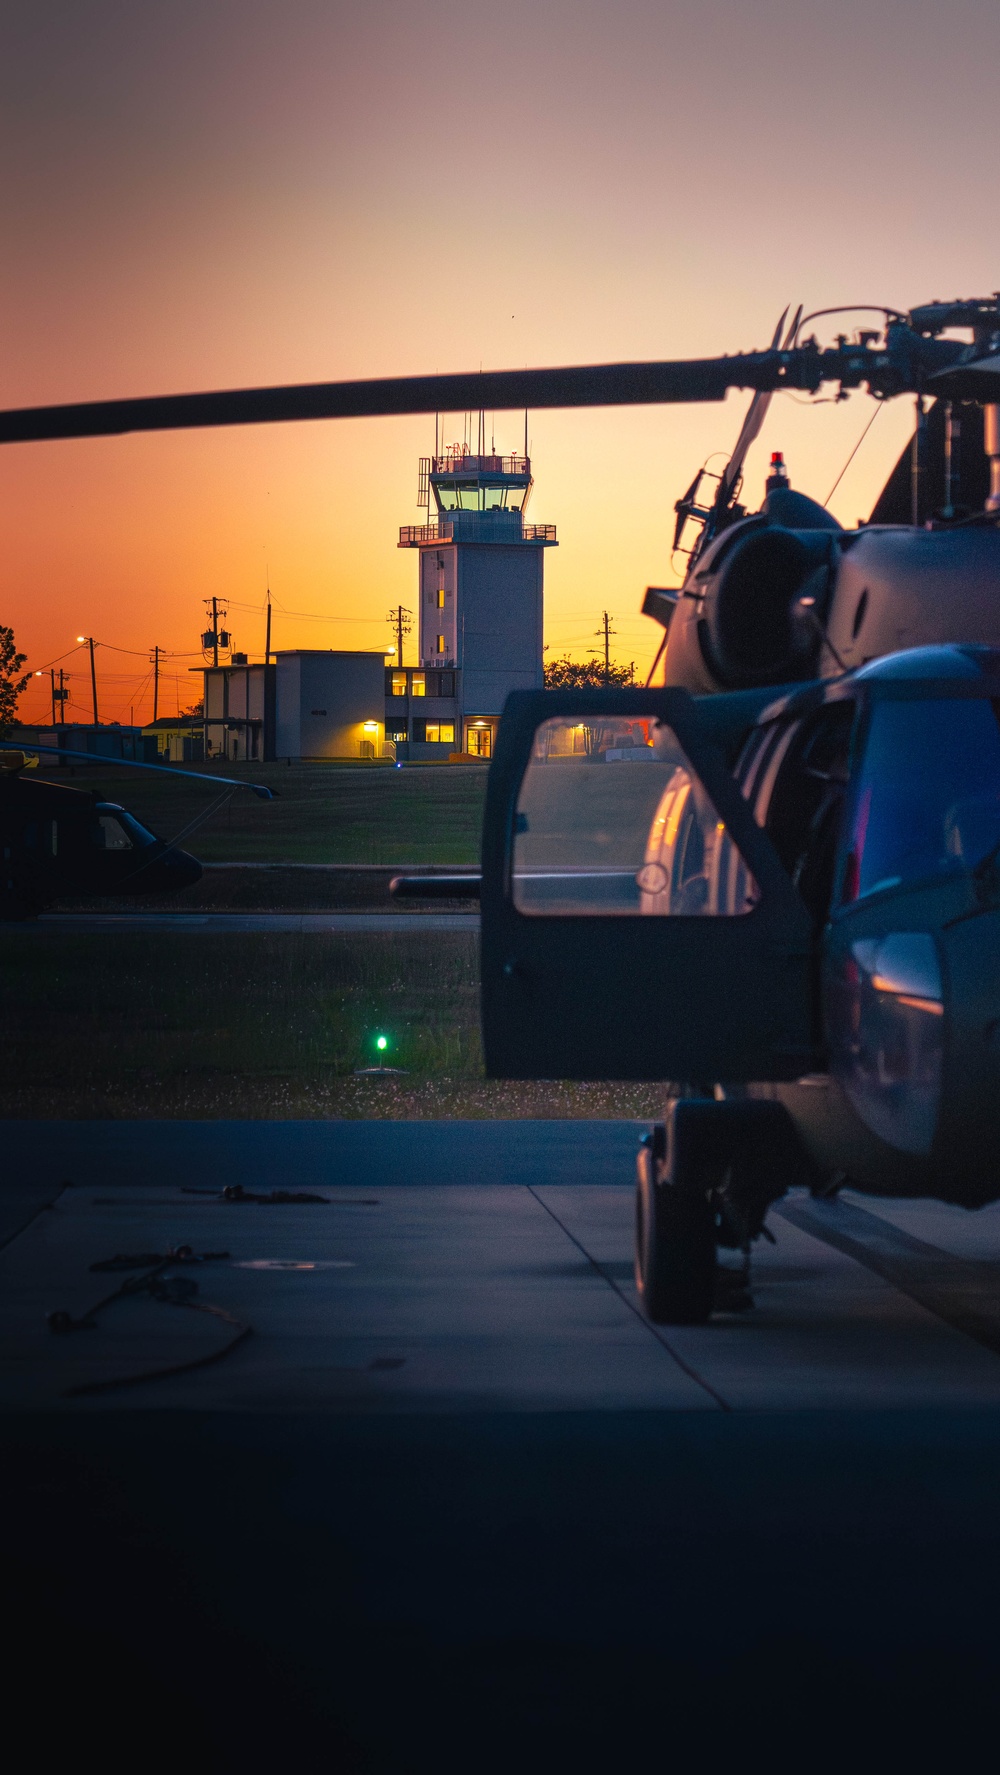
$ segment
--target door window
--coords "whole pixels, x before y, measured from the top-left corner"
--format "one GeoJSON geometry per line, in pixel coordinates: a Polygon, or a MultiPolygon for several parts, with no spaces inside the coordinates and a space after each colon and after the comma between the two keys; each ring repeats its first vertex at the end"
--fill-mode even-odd
{"type": "Polygon", "coordinates": [[[517,801],[511,888],[513,904],[520,913],[538,916],[738,916],[749,912],[758,899],[758,886],[669,726],[653,715],[627,717],[552,717],[539,726],[517,801]]]}
{"type": "Polygon", "coordinates": [[[815,1064],[812,935],[806,911],[765,832],[760,829],[695,702],[680,689],[519,692],[508,701],[497,737],[484,816],[481,909],[482,1018],[487,1072],[493,1077],[765,1080],[796,1078],[815,1064]]]}

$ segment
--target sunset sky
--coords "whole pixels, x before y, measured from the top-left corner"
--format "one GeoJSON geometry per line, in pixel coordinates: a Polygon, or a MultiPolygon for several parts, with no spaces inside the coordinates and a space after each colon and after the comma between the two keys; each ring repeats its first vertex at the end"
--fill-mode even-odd
{"type": "MultiPolygon", "coordinates": [[[[344,377],[713,354],[763,346],[786,303],[883,302],[903,308],[938,297],[986,295],[1000,284],[996,212],[998,54],[995,5],[985,0],[615,0],[461,0],[5,0],[0,10],[1,404],[5,406],[344,377]]],[[[204,598],[226,597],[236,646],[260,654],[267,577],[275,600],[275,646],[383,647],[390,604],[415,604],[416,555],[395,548],[398,525],[416,521],[416,460],[433,446],[432,418],[325,423],[3,448],[0,458],[3,527],[1,611],[34,669],[59,660],[72,672],[70,713],[89,714],[89,677],[77,634],[96,636],[103,718],[149,718],[148,648],[168,650],[161,713],[193,699],[204,598]]],[[[547,553],[546,639],[552,651],[587,655],[604,607],[614,615],[617,657],[648,667],[659,633],[637,613],[646,583],[669,584],[672,505],[706,455],[731,447],[749,396],[710,406],[532,414],[533,519],[557,524],[561,547],[547,553]]],[[[769,449],[783,447],[795,485],[824,498],[873,410],[865,395],[838,406],[779,397],[748,463],[747,494],[757,501],[769,449]]],[[[844,522],[866,515],[912,423],[909,402],[883,411],[832,502],[844,522]]],[[[497,415],[497,446],[518,447],[521,417],[497,415]]],[[[26,717],[48,716],[47,679],[23,699],[26,717]]]]}

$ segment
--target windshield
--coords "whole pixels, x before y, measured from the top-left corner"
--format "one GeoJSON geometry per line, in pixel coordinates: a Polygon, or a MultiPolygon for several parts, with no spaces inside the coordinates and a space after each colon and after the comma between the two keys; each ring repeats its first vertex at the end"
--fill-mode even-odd
{"type": "Polygon", "coordinates": [[[848,854],[842,878],[842,900],[851,901],[876,891],[975,867],[1000,840],[1000,722],[995,704],[985,699],[888,701],[875,704],[853,805],[848,854]]]}
{"type": "Polygon", "coordinates": [[[134,816],[117,804],[98,803],[96,809],[98,820],[94,835],[98,847],[107,850],[124,850],[149,847],[157,842],[155,835],[148,831],[134,816]]]}

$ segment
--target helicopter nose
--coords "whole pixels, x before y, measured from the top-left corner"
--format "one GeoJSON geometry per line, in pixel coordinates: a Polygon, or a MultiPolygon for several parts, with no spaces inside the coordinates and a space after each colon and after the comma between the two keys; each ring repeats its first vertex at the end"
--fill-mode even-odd
{"type": "Polygon", "coordinates": [[[142,893],[178,891],[193,885],[201,879],[203,872],[202,865],[195,857],[177,847],[167,847],[156,859],[145,868],[137,878],[131,890],[142,893]]]}
{"type": "Polygon", "coordinates": [[[194,885],[202,878],[203,870],[201,863],[192,855],[178,848],[169,847],[160,861],[164,876],[164,885],[178,889],[194,885]]]}

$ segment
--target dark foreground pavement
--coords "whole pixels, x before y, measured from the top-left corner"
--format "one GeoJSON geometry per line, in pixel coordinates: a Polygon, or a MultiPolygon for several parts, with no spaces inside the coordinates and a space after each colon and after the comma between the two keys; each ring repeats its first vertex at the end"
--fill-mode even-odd
{"type": "Polygon", "coordinates": [[[374,1771],[687,1769],[976,1766],[995,1717],[1000,1627],[1000,1356],[948,1318],[959,1263],[983,1286],[1000,1251],[1000,1220],[897,1204],[870,1231],[849,1205],[853,1257],[823,1232],[775,1220],[778,1246],[761,1255],[754,1312],[660,1339],[637,1319],[628,1274],[628,1168],[636,1130],[626,1124],[88,1124],[5,1124],[3,1464],[7,1731],[31,1746],[22,1768],[100,1760],[109,1767],[374,1771]],[[53,1307],[79,1315],[120,1279],[88,1268],[114,1251],[155,1252],[182,1237],[231,1255],[197,1272],[203,1296],[255,1330],[224,1359],[170,1378],[67,1396],[68,1390],[208,1355],[231,1335],[227,1325],[150,1300],[118,1302],[91,1329],[60,1338],[40,1329],[53,1307]],[[182,1192],[231,1184],[328,1193],[326,1205],[228,1205],[182,1192]],[[934,1311],[907,1292],[907,1239],[926,1290],[929,1249],[941,1258],[934,1311]],[[897,1237],[897,1286],[872,1266],[897,1237]]]}

